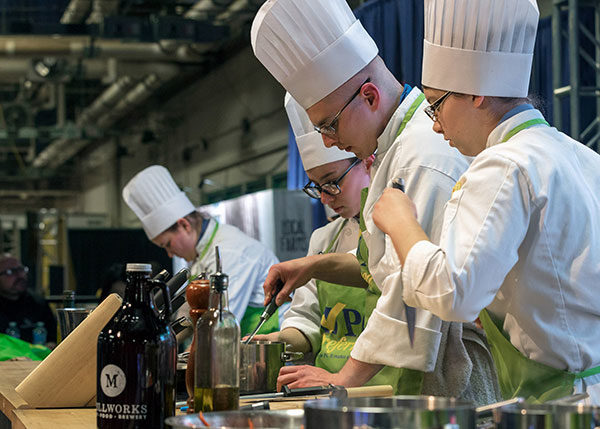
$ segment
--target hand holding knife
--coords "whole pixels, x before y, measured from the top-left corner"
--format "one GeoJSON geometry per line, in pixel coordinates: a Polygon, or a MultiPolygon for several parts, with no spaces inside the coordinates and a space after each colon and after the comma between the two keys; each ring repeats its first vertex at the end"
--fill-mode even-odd
{"type": "MultiPolygon", "coordinates": [[[[406,319],[408,330],[409,337],[411,348],[414,346],[414,338],[416,315],[416,311],[414,307],[411,307],[404,303],[405,309],[406,319]]],[[[403,192],[405,192],[405,181],[401,178],[397,178],[392,181],[392,186],[394,189],[398,189],[403,192]]]]}

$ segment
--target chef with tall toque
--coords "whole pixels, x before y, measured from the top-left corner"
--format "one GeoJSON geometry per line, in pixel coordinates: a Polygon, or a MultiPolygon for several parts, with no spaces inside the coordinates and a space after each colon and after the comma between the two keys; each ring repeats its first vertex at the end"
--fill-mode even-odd
{"type": "Polygon", "coordinates": [[[469,168],[459,179],[443,214],[441,238],[430,235],[418,222],[419,206],[411,202],[411,195],[387,189],[374,209],[374,222],[392,238],[401,263],[395,268],[398,276],[380,300],[388,303],[388,315],[402,328],[400,301],[430,311],[445,320],[470,321],[479,316],[490,343],[504,398],[519,396],[543,402],[576,392],[588,392],[592,403],[600,405],[600,307],[597,302],[600,279],[600,197],[600,155],[548,125],[542,114],[529,103],[527,96],[539,12],[535,0],[426,0],[423,81],[432,128],[465,155],[476,156],[469,168]]]}

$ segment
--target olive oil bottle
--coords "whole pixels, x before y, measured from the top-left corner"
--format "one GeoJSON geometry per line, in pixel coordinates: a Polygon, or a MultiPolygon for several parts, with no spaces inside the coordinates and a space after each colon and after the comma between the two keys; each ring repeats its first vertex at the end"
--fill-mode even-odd
{"type": "Polygon", "coordinates": [[[194,412],[203,412],[233,410],[238,409],[239,403],[239,363],[240,327],[234,316],[228,309],[228,276],[222,272],[220,256],[218,246],[216,252],[216,273],[210,276],[210,285],[209,308],[198,321],[196,329],[195,379],[194,388],[194,412]]]}

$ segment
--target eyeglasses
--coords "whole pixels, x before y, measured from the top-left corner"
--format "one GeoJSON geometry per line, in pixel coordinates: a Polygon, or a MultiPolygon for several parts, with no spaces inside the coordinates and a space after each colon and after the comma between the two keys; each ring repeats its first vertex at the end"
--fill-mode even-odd
{"type": "Polygon", "coordinates": [[[435,122],[437,121],[437,115],[442,103],[446,100],[445,99],[453,93],[452,91],[448,91],[440,97],[439,98],[424,109],[425,113],[435,122]]]}
{"type": "Polygon", "coordinates": [[[9,276],[14,276],[23,273],[27,274],[29,272],[29,268],[26,266],[16,266],[18,267],[10,268],[0,272],[0,276],[4,275],[9,276]]]}
{"type": "Polygon", "coordinates": [[[360,86],[358,89],[346,103],[335,115],[331,121],[326,125],[319,126],[313,125],[314,130],[321,134],[323,134],[332,137],[337,134],[337,124],[339,117],[346,107],[359,95],[362,88],[365,84],[370,82],[370,78],[367,78],[360,86]]]}
{"type": "Polygon", "coordinates": [[[361,162],[361,159],[356,159],[347,169],[340,177],[333,181],[320,185],[310,181],[304,186],[303,190],[309,197],[317,199],[321,199],[321,193],[323,192],[331,196],[335,196],[341,193],[341,188],[340,190],[339,184],[342,180],[352,168],[361,162]]]}

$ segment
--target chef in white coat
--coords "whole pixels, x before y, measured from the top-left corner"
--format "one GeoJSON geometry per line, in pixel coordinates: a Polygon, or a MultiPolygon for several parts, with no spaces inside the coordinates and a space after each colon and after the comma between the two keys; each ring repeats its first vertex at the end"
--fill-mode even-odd
{"type": "MultiPolygon", "coordinates": [[[[136,174],[122,190],[123,199],[139,218],[148,237],[153,243],[165,249],[170,257],[176,255],[191,263],[191,271],[193,275],[205,272],[209,274],[215,271],[215,245],[219,247],[224,272],[229,275],[229,308],[240,324],[243,334],[251,332],[257,324],[264,309],[264,295],[262,284],[271,265],[279,261],[270,249],[233,226],[219,223],[216,219],[201,214],[179,188],[166,168],[158,165],[152,165],[136,174]]],[[[266,333],[279,329],[278,317],[272,317],[260,331],[266,333]]],[[[189,307],[186,302],[178,311],[178,315],[189,315],[189,307]]],[[[278,310],[278,314],[282,315],[288,304],[278,310]]]]}
{"type": "MultiPolygon", "coordinates": [[[[271,269],[264,287],[269,298],[276,280],[282,279],[285,284],[276,301],[281,303],[292,290],[305,284],[312,278],[348,285],[367,287],[365,310],[368,324],[355,343],[350,358],[339,372],[332,374],[317,368],[296,367],[287,380],[295,386],[331,383],[352,386],[361,386],[385,365],[402,369],[401,392],[417,394],[430,390],[460,396],[469,389],[472,365],[471,355],[487,354],[487,349],[475,327],[459,324],[449,327],[427,311],[417,310],[414,347],[410,344],[406,322],[403,329],[391,330],[388,318],[377,302],[380,293],[396,282],[398,260],[392,245],[374,224],[372,218],[373,206],[385,188],[391,186],[392,180],[401,177],[406,181],[406,190],[420,206],[419,221],[432,236],[439,236],[443,206],[450,197],[452,186],[468,166],[467,160],[457,151],[445,145],[441,137],[432,132],[428,117],[424,112],[425,98],[420,90],[397,81],[380,58],[375,43],[353,14],[345,0],[316,0],[299,4],[294,0],[269,0],[258,11],[251,30],[251,40],[255,55],[306,111],[326,145],[352,152],[362,159],[376,155],[371,170],[371,185],[362,194],[361,238],[357,255],[341,254],[314,255],[277,265],[271,269]],[[443,374],[429,386],[425,374],[443,374]],[[456,355],[437,358],[441,349],[456,355]],[[390,335],[399,340],[390,343],[390,335]]],[[[472,398],[480,403],[495,399],[494,395],[476,394],[472,398]]]]}
{"type": "Polygon", "coordinates": [[[526,101],[539,11],[534,0],[426,0],[423,81],[434,129],[465,155],[476,156],[469,169],[462,175],[445,210],[441,237],[438,241],[420,227],[409,195],[387,189],[374,209],[375,223],[392,238],[401,263],[395,285],[386,290],[380,301],[388,302],[386,316],[403,329],[401,302],[431,311],[445,320],[471,321],[480,316],[497,365],[502,394],[544,401],[587,390],[593,403],[600,404],[600,307],[597,301],[600,278],[600,197],[600,155],[548,125],[541,113],[526,101]]]}

